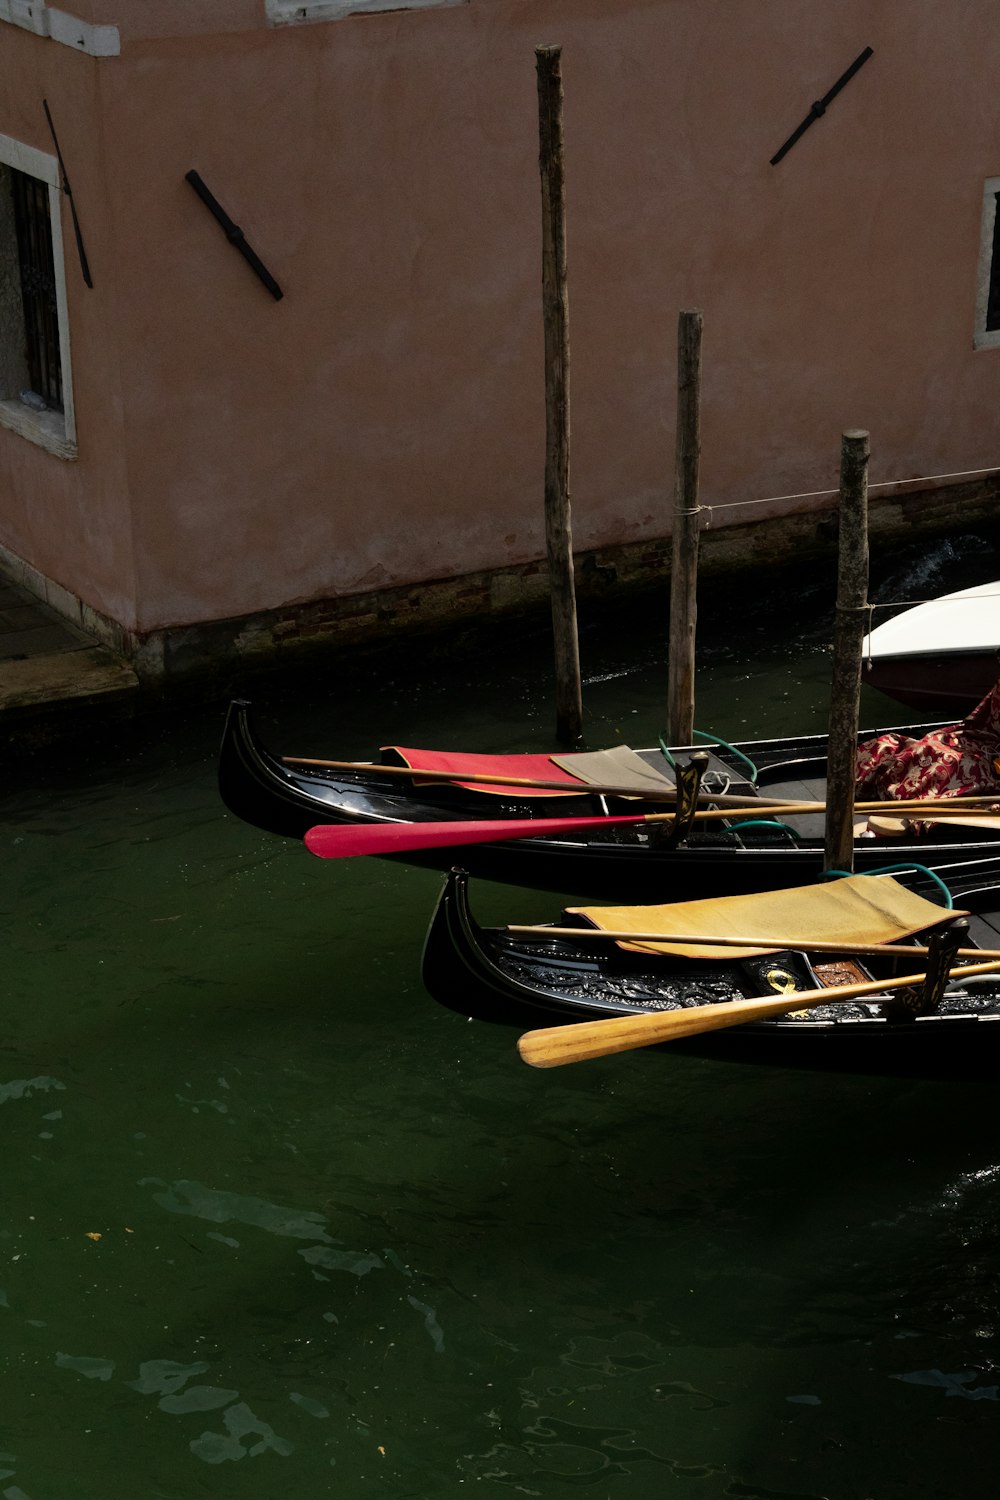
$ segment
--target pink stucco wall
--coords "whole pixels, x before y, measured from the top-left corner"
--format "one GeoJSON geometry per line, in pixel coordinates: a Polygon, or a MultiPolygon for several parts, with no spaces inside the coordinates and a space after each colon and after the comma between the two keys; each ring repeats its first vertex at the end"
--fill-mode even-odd
{"type": "MultiPolygon", "coordinates": [[[[669,527],[673,458],[674,355],[678,309],[704,310],[702,501],[711,506],[835,487],[842,429],[871,429],[873,482],[995,465],[1000,434],[1000,350],[972,350],[983,180],[1000,172],[1000,36],[990,0],[971,0],[958,19],[937,0],[818,6],[811,0],[536,0],[471,0],[468,5],[269,28],[256,0],[79,0],[76,15],[121,27],[121,56],[97,60],[4,25],[0,39],[0,131],[48,149],[40,96],[53,105],[87,240],[96,289],[81,286],[65,222],[80,459],[67,464],[0,430],[0,543],[130,628],[143,631],[524,561],[544,552],[539,198],[534,46],[563,46],[568,203],[575,545],[583,550],[663,534],[669,527]],[[268,297],[183,179],[196,167],[286,291],[280,303],[268,297]],[[768,158],[866,44],[876,54],[778,168],[768,158]]],[[[713,513],[714,526],[804,508],[788,503],[713,513]]]]}

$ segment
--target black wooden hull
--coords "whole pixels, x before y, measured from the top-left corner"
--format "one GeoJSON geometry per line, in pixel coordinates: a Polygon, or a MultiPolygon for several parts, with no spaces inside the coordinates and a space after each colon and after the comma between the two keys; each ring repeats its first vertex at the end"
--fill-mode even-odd
{"type": "MultiPolygon", "coordinates": [[[[804,1017],[782,1017],[688,1038],[660,1049],[743,1061],[931,1077],[974,1076],[993,1071],[1000,1056],[1000,975],[974,979],[948,993],[935,1013],[911,1022],[890,1022],[881,1013],[879,999],[824,1004],[813,967],[818,955],[786,953],[761,960],[702,963],[624,952],[613,944],[580,938],[520,936],[479,926],[470,911],[467,872],[450,871],[428,928],[422,959],[423,984],[437,1002],[463,1016],[524,1029],[673,1009],[774,994],[761,975],[779,962],[802,989],[816,989],[817,1003],[804,1017]]],[[[946,872],[953,903],[972,911],[971,940],[976,946],[1000,948],[1000,860],[988,860],[978,867],[963,865],[946,872]]],[[[870,977],[888,978],[897,960],[864,959],[870,977]]],[[[930,899],[941,899],[926,877],[906,881],[930,899]]],[[[912,960],[905,973],[921,966],[912,960]]]]}
{"type": "MultiPolygon", "coordinates": [[[[433,850],[389,858],[444,871],[459,860],[474,877],[556,892],[577,892],[616,902],[652,901],[779,888],[817,881],[823,869],[823,818],[814,815],[789,820],[786,828],[721,827],[717,824],[699,824],[681,847],[672,849],[657,841],[648,829],[625,825],[574,836],[535,838],[433,850]]],[[[230,705],[219,756],[219,792],[230,811],[251,825],[285,837],[299,839],[316,824],[410,822],[488,818],[566,817],[655,810],[658,804],[604,800],[588,792],[572,798],[521,800],[479,794],[451,786],[413,788],[411,783],[368,771],[340,772],[285,764],[265,750],[251,728],[247,703],[230,705]]],[[[766,797],[824,796],[827,736],[711,745],[713,775],[725,777],[730,792],[766,797]],[[744,756],[752,759],[759,771],[756,787],[746,780],[744,756]]],[[[1000,838],[991,832],[938,826],[927,836],[855,842],[855,871],[859,874],[914,861],[928,867],[982,858],[1000,850],[1000,838]]],[[[905,733],[917,737],[930,726],[906,726],[905,733]]],[[[750,814],[734,814],[731,824],[745,823],[750,814]]],[[[884,731],[867,730],[861,739],[884,731]]]]}

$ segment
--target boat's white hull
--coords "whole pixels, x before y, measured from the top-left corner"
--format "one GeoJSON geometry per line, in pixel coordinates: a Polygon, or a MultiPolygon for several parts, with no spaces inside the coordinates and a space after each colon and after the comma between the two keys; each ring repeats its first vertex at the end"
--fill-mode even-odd
{"type": "Polygon", "coordinates": [[[963,717],[986,695],[1000,676],[1000,580],[957,592],[915,606],[878,625],[864,640],[863,682],[905,704],[934,716],[963,717]]]}

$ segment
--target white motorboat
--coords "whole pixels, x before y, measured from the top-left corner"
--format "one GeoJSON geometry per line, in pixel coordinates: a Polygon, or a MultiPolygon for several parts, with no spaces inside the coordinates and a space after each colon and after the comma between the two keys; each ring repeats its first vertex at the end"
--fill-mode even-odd
{"type": "Polygon", "coordinates": [[[962,718],[986,695],[1000,676],[1000,580],[964,589],[916,605],[881,623],[864,640],[863,682],[904,704],[934,715],[962,718]]]}

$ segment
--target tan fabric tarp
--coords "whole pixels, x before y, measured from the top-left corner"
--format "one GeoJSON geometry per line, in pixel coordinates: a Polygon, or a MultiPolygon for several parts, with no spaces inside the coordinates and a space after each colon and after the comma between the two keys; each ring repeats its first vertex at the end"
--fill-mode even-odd
{"type": "Polygon", "coordinates": [[[781,890],[654,906],[570,908],[570,912],[607,931],[669,934],[673,937],[745,937],[755,941],[746,947],[715,947],[674,942],[619,942],[619,946],[631,951],[710,959],[750,957],[789,947],[808,948],[811,941],[863,944],[893,942],[967,913],[943,907],[910,892],[891,877],[851,876],[819,884],[781,890]]]}
{"type": "Polygon", "coordinates": [[[664,772],[654,769],[635,751],[624,745],[600,751],[551,755],[550,759],[558,766],[591,785],[621,787],[630,790],[648,788],[661,792],[676,785],[664,759],[664,772]]]}

